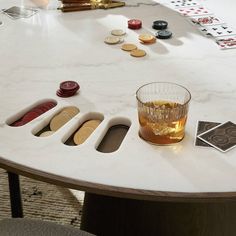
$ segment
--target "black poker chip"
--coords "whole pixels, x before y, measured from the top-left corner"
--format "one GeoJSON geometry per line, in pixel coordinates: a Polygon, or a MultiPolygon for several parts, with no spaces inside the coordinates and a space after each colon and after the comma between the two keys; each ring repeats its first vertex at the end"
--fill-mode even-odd
{"type": "Polygon", "coordinates": [[[168,30],[161,30],[156,33],[156,38],[161,39],[168,39],[172,37],[172,32],[168,30]]]}
{"type": "Polygon", "coordinates": [[[153,22],[153,27],[152,25],[153,29],[159,30],[162,30],[167,29],[168,24],[169,23],[163,20],[158,20],[153,22]]]}

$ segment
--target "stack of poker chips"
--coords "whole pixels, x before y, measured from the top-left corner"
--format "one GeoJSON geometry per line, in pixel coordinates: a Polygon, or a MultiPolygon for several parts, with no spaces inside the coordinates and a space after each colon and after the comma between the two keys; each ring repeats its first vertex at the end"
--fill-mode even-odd
{"type": "Polygon", "coordinates": [[[123,2],[107,0],[61,0],[62,4],[58,9],[62,11],[63,12],[82,11],[84,10],[103,9],[107,9],[111,8],[120,7],[124,6],[126,4],[123,2]]]}
{"type": "Polygon", "coordinates": [[[140,29],[142,26],[142,21],[141,21],[137,19],[132,19],[128,21],[128,28],[130,29],[137,30],[135,29],[140,29]]]}
{"type": "Polygon", "coordinates": [[[19,119],[10,125],[10,126],[17,127],[22,126],[28,123],[34,119],[38,117],[44,113],[48,111],[57,105],[55,104],[57,103],[50,101],[49,102],[45,102],[37,106],[30,110],[26,113],[19,119]]]}
{"type": "Polygon", "coordinates": [[[80,87],[78,83],[74,81],[65,81],[61,83],[60,82],[60,87],[57,91],[57,93],[56,91],[57,96],[67,98],[65,97],[70,97],[76,94],[76,93],[79,89],[80,87]]]}
{"type": "Polygon", "coordinates": [[[158,30],[156,34],[156,38],[161,39],[168,39],[172,37],[172,32],[168,30],[167,31],[168,24],[169,23],[163,20],[156,20],[158,21],[154,21],[153,24],[152,28],[156,30],[158,30]]]}

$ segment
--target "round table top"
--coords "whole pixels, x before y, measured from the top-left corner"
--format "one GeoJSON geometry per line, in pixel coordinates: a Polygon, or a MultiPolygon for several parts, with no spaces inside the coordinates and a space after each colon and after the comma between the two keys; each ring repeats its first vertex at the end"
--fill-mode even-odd
{"type": "MultiPolygon", "coordinates": [[[[69,187],[116,196],[146,199],[205,198],[236,197],[236,148],[224,153],[209,147],[198,147],[194,145],[197,121],[199,120],[223,123],[229,121],[236,122],[236,82],[235,78],[236,50],[220,50],[214,40],[206,37],[199,32],[196,25],[190,24],[187,17],[182,16],[168,6],[163,0],[161,4],[154,4],[150,1],[145,4],[137,4],[133,1],[127,2],[127,6],[119,8],[68,13],[63,13],[55,8],[59,4],[54,1],[33,0],[23,2],[23,5],[37,7],[40,12],[29,18],[13,20],[2,13],[0,19],[3,23],[0,27],[1,34],[0,99],[1,103],[0,116],[0,166],[62,183],[66,183],[69,187]],[[138,125],[135,92],[141,85],[154,81],[162,81],[178,83],[188,88],[192,96],[184,141],[170,146],[153,146],[138,137],[138,125]],[[81,112],[53,135],[40,139],[32,134],[44,127],[61,108],[67,106],[77,106],[81,112]],[[121,124],[132,124],[119,149],[112,153],[102,153],[95,150],[110,125],[121,124]],[[103,122],[84,144],[72,147],[62,144],[85,118],[99,115],[104,117],[103,122]],[[29,106],[48,99],[57,101],[56,107],[22,127],[11,127],[7,123],[24,112],[29,106]],[[120,49],[121,45],[109,45],[104,43],[104,38],[110,35],[111,30],[120,28],[126,31],[125,42],[133,43],[148,53],[145,57],[135,58],[120,49]],[[153,45],[141,45],[137,36],[142,33],[155,33],[151,23],[159,19],[166,20],[174,36],[168,40],[159,40],[153,45]],[[77,95],[69,98],[62,98],[55,95],[60,83],[66,80],[73,80],[79,82],[81,89],[77,95]],[[143,25],[140,30],[127,29],[127,21],[134,18],[142,20],[143,25]]],[[[235,12],[236,2],[232,0],[217,3],[213,0],[203,2],[214,14],[233,27],[236,20],[235,12]]],[[[14,5],[21,6],[23,1],[11,1],[3,0],[0,8],[8,8],[14,5]]]]}

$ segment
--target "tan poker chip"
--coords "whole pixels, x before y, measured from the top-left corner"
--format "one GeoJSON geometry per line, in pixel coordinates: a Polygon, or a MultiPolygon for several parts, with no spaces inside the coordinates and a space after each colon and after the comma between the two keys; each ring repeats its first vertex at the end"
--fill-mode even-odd
{"type": "Polygon", "coordinates": [[[145,43],[149,43],[153,41],[155,38],[156,37],[150,34],[142,34],[140,35],[139,36],[139,40],[145,43]]]}
{"type": "Polygon", "coordinates": [[[137,49],[137,46],[133,44],[123,44],[121,48],[122,50],[127,51],[131,51],[137,49]]]}
{"type": "Polygon", "coordinates": [[[57,131],[59,129],[68,122],[71,118],[67,113],[60,113],[60,114],[56,116],[51,120],[50,125],[50,129],[53,131],[57,131]]]}
{"type": "Polygon", "coordinates": [[[94,129],[90,127],[84,127],[82,126],[75,134],[73,138],[75,144],[78,145],[79,145],[85,142],[89,136],[93,133],[94,129]]]}
{"type": "Polygon", "coordinates": [[[122,36],[126,34],[126,32],[121,29],[115,29],[111,31],[111,34],[115,36],[122,36]]]}
{"type": "Polygon", "coordinates": [[[143,57],[147,54],[146,53],[145,51],[140,49],[137,49],[130,52],[130,54],[131,56],[136,57],[143,57]]]}
{"type": "Polygon", "coordinates": [[[56,132],[54,131],[46,131],[42,133],[41,133],[39,137],[46,137],[50,136],[56,132]]]}
{"type": "Polygon", "coordinates": [[[72,118],[78,114],[79,112],[78,108],[77,110],[72,108],[71,109],[69,108],[65,108],[67,109],[63,109],[60,114],[66,114],[70,116],[72,118]]]}
{"type": "Polygon", "coordinates": [[[152,44],[156,42],[156,38],[152,38],[154,39],[148,42],[139,41],[141,42],[139,43],[146,44],[152,44]]]}
{"type": "Polygon", "coordinates": [[[82,127],[89,127],[95,129],[98,127],[101,122],[101,120],[88,120],[90,121],[86,121],[83,125],[82,127]]]}
{"type": "Polygon", "coordinates": [[[105,38],[104,42],[108,44],[116,44],[120,42],[120,38],[115,36],[109,36],[105,38]]]}
{"type": "Polygon", "coordinates": [[[67,107],[62,110],[61,112],[65,112],[72,116],[72,117],[79,113],[80,111],[77,107],[71,106],[72,107],[67,107]]]}
{"type": "Polygon", "coordinates": [[[58,115],[54,116],[50,122],[50,128],[52,131],[56,131],[64,125],[70,120],[77,114],[78,114],[80,110],[76,107],[70,106],[72,107],[67,107],[62,110],[58,115]]]}

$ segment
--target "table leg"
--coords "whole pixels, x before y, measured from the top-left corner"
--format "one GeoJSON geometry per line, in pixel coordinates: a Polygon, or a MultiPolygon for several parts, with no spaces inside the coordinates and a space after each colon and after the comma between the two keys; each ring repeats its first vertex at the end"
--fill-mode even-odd
{"type": "Polygon", "coordinates": [[[81,226],[82,229],[100,236],[145,236],[213,236],[235,236],[236,228],[236,202],[206,203],[188,203],[166,202],[155,202],[138,200],[124,199],[104,196],[86,193],[85,198],[81,226]]]}
{"type": "Polygon", "coordinates": [[[11,209],[11,213],[13,218],[18,218],[18,217],[22,218],[23,216],[23,211],[21,197],[20,184],[19,177],[18,175],[11,172],[8,172],[8,177],[9,187],[10,197],[11,209]]]}

